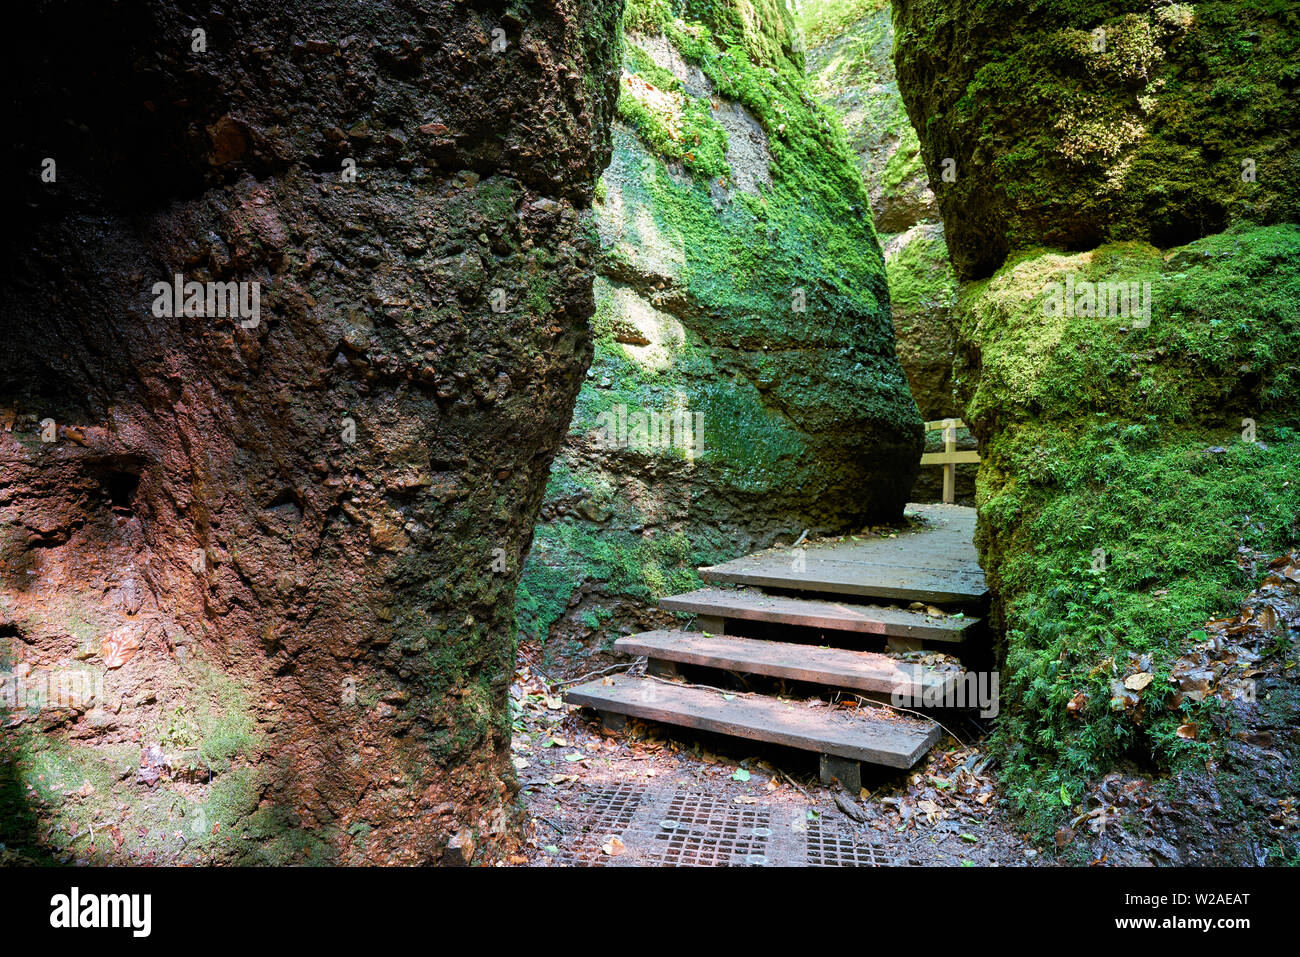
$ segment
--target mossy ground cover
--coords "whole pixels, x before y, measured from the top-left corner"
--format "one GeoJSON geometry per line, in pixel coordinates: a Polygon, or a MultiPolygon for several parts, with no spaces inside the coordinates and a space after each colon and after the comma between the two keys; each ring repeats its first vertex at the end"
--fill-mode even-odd
{"type": "MultiPolygon", "coordinates": [[[[288,856],[272,861],[250,832],[264,787],[253,764],[260,756],[261,738],[251,714],[248,693],[232,679],[196,656],[185,667],[187,695],[160,711],[155,727],[148,728],[144,739],[158,744],[168,757],[170,778],[149,786],[135,780],[141,764],[141,745],[126,742],[87,747],[23,724],[8,728],[0,743],[0,844],[45,864],[78,860],[101,864],[121,859],[124,853],[137,862],[205,861],[295,863],[302,859],[288,856]],[[130,829],[117,827],[123,819],[123,780],[131,783],[130,829]]],[[[291,841],[287,825],[281,837],[291,841]]]]}
{"type": "Polygon", "coordinates": [[[1012,258],[992,280],[965,288],[958,314],[967,357],[979,356],[980,369],[967,371],[968,417],[984,439],[978,494],[981,524],[977,542],[1003,615],[1005,671],[997,744],[1004,757],[1004,777],[1017,804],[1047,836],[1093,779],[1127,757],[1150,769],[1170,770],[1210,755],[1213,743],[1182,739],[1175,732],[1199,705],[1174,706],[1169,670],[1208,620],[1229,614],[1257,583],[1237,560],[1244,554],[1274,555],[1300,542],[1300,335],[1293,316],[1300,297],[1300,228],[1246,226],[1164,253],[1143,244],[1116,244],[1079,255],[1033,251],[1012,258]],[[1131,317],[1047,317],[1042,312],[1044,286],[1071,272],[1082,280],[1117,278],[1151,281],[1154,295],[1150,326],[1136,329],[1131,317]],[[1112,703],[1112,682],[1132,673],[1141,655],[1157,679],[1142,691],[1137,708],[1112,703]],[[1086,706],[1066,708],[1082,692],[1086,706]]]}

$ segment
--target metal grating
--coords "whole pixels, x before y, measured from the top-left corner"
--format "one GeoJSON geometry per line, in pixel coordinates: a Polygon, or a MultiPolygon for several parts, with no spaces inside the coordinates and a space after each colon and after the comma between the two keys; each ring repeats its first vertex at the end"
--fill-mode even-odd
{"type": "Polygon", "coordinates": [[[586,790],[577,798],[576,807],[566,812],[564,821],[571,836],[565,838],[558,854],[551,859],[557,864],[587,866],[602,866],[610,860],[600,847],[612,835],[622,836],[629,827],[646,793],[643,788],[623,784],[596,787],[586,790]]]}
{"type": "Polygon", "coordinates": [[[870,867],[887,866],[889,861],[880,849],[870,844],[860,843],[833,825],[824,824],[820,821],[808,821],[806,835],[807,862],[810,867],[870,867]]]}
{"type": "Polygon", "coordinates": [[[764,808],[736,807],[711,797],[676,791],[669,804],[665,818],[660,821],[651,841],[644,848],[644,863],[661,866],[762,866],[768,864],[767,843],[771,833],[771,811],[764,808]]]}

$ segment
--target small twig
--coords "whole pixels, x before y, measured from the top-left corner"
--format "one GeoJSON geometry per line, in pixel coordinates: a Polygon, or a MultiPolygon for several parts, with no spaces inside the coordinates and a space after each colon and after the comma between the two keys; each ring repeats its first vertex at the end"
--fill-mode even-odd
{"type": "Polygon", "coordinates": [[[783,769],[777,768],[778,773],[793,787],[811,803],[816,803],[806,790],[802,787],[787,773],[783,769]]]}
{"type": "Polygon", "coordinates": [[[585,674],[576,678],[561,680],[554,679],[534,667],[534,673],[541,677],[549,687],[561,687],[604,675],[621,669],[625,670],[634,667],[641,659],[628,663],[619,663],[600,670],[585,674]]]}
{"type": "Polygon", "coordinates": [[[860,704],[867,704],[890,708],[895,711],[907,713],[934,723],[961,744],[964,740],[945,725],[928,715],[889,703],[865,698],[860,695],[854,695],[860,704]]]}
{"type": "Polygon", "coordinates": [[[564,828],[545,817],[538,817],[537,820],[548,825],[557,831],[562,836],[567,836],[567,832],[564,828]]]}
{"type": "Polygon", "coordinates": [[[655,675],[645,674],[645,678],[678,687],[692,688],[715,692],[724,695],[729,695],[743,697],[753,697],[757,692],[733,691],[725,691],[714,686],[705,685],[667,679],[655,675]]]}

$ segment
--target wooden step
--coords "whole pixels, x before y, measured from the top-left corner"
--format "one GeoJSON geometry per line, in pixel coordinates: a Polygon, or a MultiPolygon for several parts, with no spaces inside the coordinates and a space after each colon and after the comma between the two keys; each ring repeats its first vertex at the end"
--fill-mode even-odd
{"type": "Polygon", "coordinates": [[[933,722],[898,713],[883,707],[866,706],[856,709],[809,707],[804,703],[757,695],[725,695],[721,691],[617,674],[569,689],[565,694],[566,702],[608,712],[797,748],[852,761],[863,761],[903,769],[912,767],[941,737],[941,729],[933,722]]]}
{"type": "Polygon", "coordinates": [[[987,594],[982,571],[963,569],[933,569],[899,565],[885,565],[823,559],[817,556],[814,548],[808,548],[802,570],[794,571],[788,550],[758,553],[716,566],[701,568],[699,573],[706,582],[729,583],[799,591],[822,592],[859,597],[944,604],[962,604],[981,601],[987,594]]]}
{"type": "Polygon", "coordinates": [[[643,655],[653,659],[814,683],[866,692],[903,693],[913,700],[939,700],[955,685],[960,674],[959,670],[942,671],[904,662],[883,654],[676,630],[657,630],[618,639],[614,645],[615,650],[630,655],[643,655]]]}
{"type": "Polygon", "coordinates": [[[785,548],[772,549],[699,570],[706,581],[904,601],[965,604],[981,601],[988,594],[972,540],[975,523],[975,510],[953,505],[910,505],[906,511],[924,521],[922,527],[902,529],[893,536],[859,535],[812,543],[801,549],[785,548]]]}
{"type": "Polygon", "coordinates": [[[704,588],[693,592],[664,598],[658,603],[661,608],[709,617],[760,621],[821,629],[948,642],[961,642],[966,633],[980,619],[964,617],[934,617],[927,614],[893,607],[769,595],[755,589],[704,588]]]}

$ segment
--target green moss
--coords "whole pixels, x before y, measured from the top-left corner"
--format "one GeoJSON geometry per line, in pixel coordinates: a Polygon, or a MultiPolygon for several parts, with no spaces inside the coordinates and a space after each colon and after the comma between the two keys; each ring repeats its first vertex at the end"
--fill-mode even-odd
{"type": "Polygon", "coordinates": [[[1237,434],[1162,429],[1154,423],[1128,424],[1108,418],[1067,436],[1049,427],[1021,428],[985,451],[995,471],[1017,476],[993,491],[981,475],[986,547],[996,548],[994,584],[1005,603],[1008,678],[996,744],[1005,756],[1004,777],[1016,802],[1047,832],[1068,812],[1055,797],[1062,787],[1079,798],[1086,782],[1109,770],[1120,756],[1130,755],[1146,766],[1171,768],[1181,760],[1205,757],[1204,745],[1177,738],[1175,728],[1197,710],[1192,704],[1172,708],[1169,669],[1204,622],[1230,613],[1255,583],[1235,562],[1241,547],[1273,554],[1300,541],[1300,498],[1292,484],[1300,469],[1300,441],[1292,430],[1264,430],[1265,444],[1244,443],[1237,434]],[[1112,710],[1110,682],[1138,670],[1131,659],[1146,654],[1156,681],[1143,692],[1141,711],[1112,710]],[[1065,707],[1080,692],[1090,697],[1086,712],[1073,718],[1065,707]],[[1105,550],[1106,571],[1092,572],[1096,548],[1105,550]],[[1223,454],[1207,452],[1207,442],[1222,441],[1223,454]]]}
{"type": "Polygon", "coordinates": [[[914,129],[909,125],[903,126],[900,132],[900,141],[897,148],[890,156],[882,174],[882,187],[887,191],[893,191],[909,180],[924,176],[920,153],[920,144],[914,129]]]}
{"type": "Polygon", "coordinates": [[[187,670],[191,681],[188,703],[173,711],[165,725],[156,730],[154,738],[183,753],[196,754],[196,765],[218,773],[226,771],[240,758],[255,759],[261,739],[251,713],[251,701],[246,691],[237,681],[205,662],[194,659],[187,670]]]}
{"type": "Polygon", "coordinates": [[[1233,417],[1258,415],[1263,407],[1292,408],[1300,395],[1300,326],[1279,319],[1293,313],[1300,296],[1300,229],[1290,226],[1257,228],[1246,225],[1164,254],[1142,243],[1118,244],[1075,255],[1028,251],[1017,255],[990,281],[968,285],[962,292],[961,335],[979,350],[981,367],[967,415],[994,424],[1030,415],[1074,417],[1096,411],[1133,418],[1156,415],[1169,422],[1184,422],[1214,414],[1225,427],[1233,417]],[[1152,298],[1150,326],[1138,329],[1132,317],[1049,316],[1044,306],[1050,283],[1065,283],[1071,274],[1077,281],[1150,283],[1152,298]]]}
{"type": "MultiPolygon", "coordinates": [[[[518,631],[525,636],[542,642],[567,609],[570,596],[584,585],[591,585],[606,596],[633,598],[650,604],[664,596],[702,587],[695,568],[732,556],[720,541],[694,540],[681,533],[647,537],[615,529],[600,528],[584,522],[553,522],[540,525],[521,577],[516,606],[518,631]]],[[[630,523],[629,515],[621,518],[630,523]]]]}
{"type": "Polygon", "coordinates": [[[657,66],[644,51],[629,43],[625,43],[624,72],[617,108],[619,118],[635,131],[654,152],[668,159],[682,161],[689,170],[701,176],[726,182],[731,172],[726,156],[728,141],[727,133],[712,115],[708,99],[688,95],[679,80],[668,71],[657,66]]]}
{"type": "Polygon", "coordinates": [[[43,733],[25,730],[21,727],[8,729],[0,741],[0,843],[20,851],[36,860],[50,864],[68,857],[92,857],[90,831],[103,814],[117,811],[114,787],[124,767],[134,767],[137,751],[128,744],[92,749],[43,733]],[[88,797],[80,796],[89,784],[88,797]]]}
{"type": "Polygon", "coordinates": [[[592,366],[575,406],[567,450],[558,461],[546,496],[562,515],[539,526],[520,582],[516,611],[520,632],[544,639],[582,586],[599,597],[649,603],[664,593],[697,587],[694,566],[720,560],[783,524],[842,529],[900,511],[921,442],[919,417],[894,352],[883,261],[870,219],[869,199],[834,114],[811,98],[789,15],[777,0],[632,3],[626,13],[625,72],[612,160],[603,177],[597,219],[601,245],[592,366]],[[691,412],[702,425],[703,446],[688,453],[679,445],[593,450],[590,436],[620,406],[633,414],[691,412]],[[723,100],[742,106],[761,128],[761,149],[734,149],[736,170],[724,165],[728,145],[711,104],[723,100]],[[662,40],[714,87],[707,98],[663,68],[662,40]]]}
{"type": "Polygon", "coordinates": [[[804,0],[799,6],[798,22],[806,47],[820,46],[848,32],[850,28],[863,19],[888,7],[890,0],[804,0]]]}
{"type": "Polygon", "coordinates": [[[947,254],[947,249],[941,235],[922,235],[910,240],[887,262],[886,271],[893,309],[896,335],[903,336],[909,331],[909,317],[926,312],[950,309],[956,300],[957,285],[947,254]]]}
{"type": "Polygon", "coordinates": [[[1208,619],[1229,614],[1256,584],[1238,564],[1240,549],[1274,555],[1300,542],[1300,325],[1291,320],[1300,301],[1300,228],[1242,226],[1165,253],[1139,243],[1113,244],[1082,255],[1027,251],[1012,258],[992,279],[964,288],[958,313],[966,370],[967,418],[982,436],[977,544],[1005,624],[1006,676],[997,745],[1004,755],[1004,777],[1016,801],[1046,833],[1067,813],[1059,791],[1079,797],[1086,782],[1125,756],[1166,770],[1204,756],[1204,745],[1179,739],[1174,732],[1191,707],[1172,708],[1169,668],[1208,619]],[[1135,329],[1133,318],[1043,315],[1044,288],[1071,273],[1079,280],[1151,281],[1153,298],[1149,327],[1135,329]],[[1142,692],[1140,709],[1111,709],[1110,682],[1132,672],[1143,654],[1157,680],[1142,692]],[[1079,692],[1090,697],[1085,711],[1072,717],[1065,705],[1079,692]],[[1105,554],[1105,571],[1093,571],[1096,554],[1105,554]],[[1254,443],[1243,419],[1256,425],[1254,443]]]}
{"type": "Polygon", "coordinates": [[[1038,243],[1078,247],[1139,238],[1167,247],[1215,232],[1236,221],[1274,222],[1300,219],[1300,187],[1292,97],[1300,62],[1300,10],[1293,4],[1239,0],[1166,5],[1092,0],[1051,0],[1031,6],[991,0],[918,0],[901,8],[898,64],[900,84],[921,137],[932,174],[946,156],[956,160],[956,181],[936,184],[959,274],[970,279],[989,275],[1008,251],[1038,243]],[[938,42],[965,51],[963,57],[936,60],[929,50],[938,42]],[[1093,49],[1093,30],[1104,30],[1105,50],[1093,49]],[[1245,161],[1253,163],[1254,177],[1243,176],[1245,161]]]}
{"type": "Polygon", "coordinates": [[[245,821],[242,830],[243,843],[238,851],[236,862],[247,865],[278,866],[327,865],[335,862],[334,830],[330,828],[315,830],[304,829],[291,811],[278,806],[270,806],[258,810],[245,821]]]}
{"type": "Polygon", "coordinates": [[[626,31],[645,33],[657,32],[663,24],[674,17],[679,6],[679,0],[625,0],[623,24],[626,31]]]}

